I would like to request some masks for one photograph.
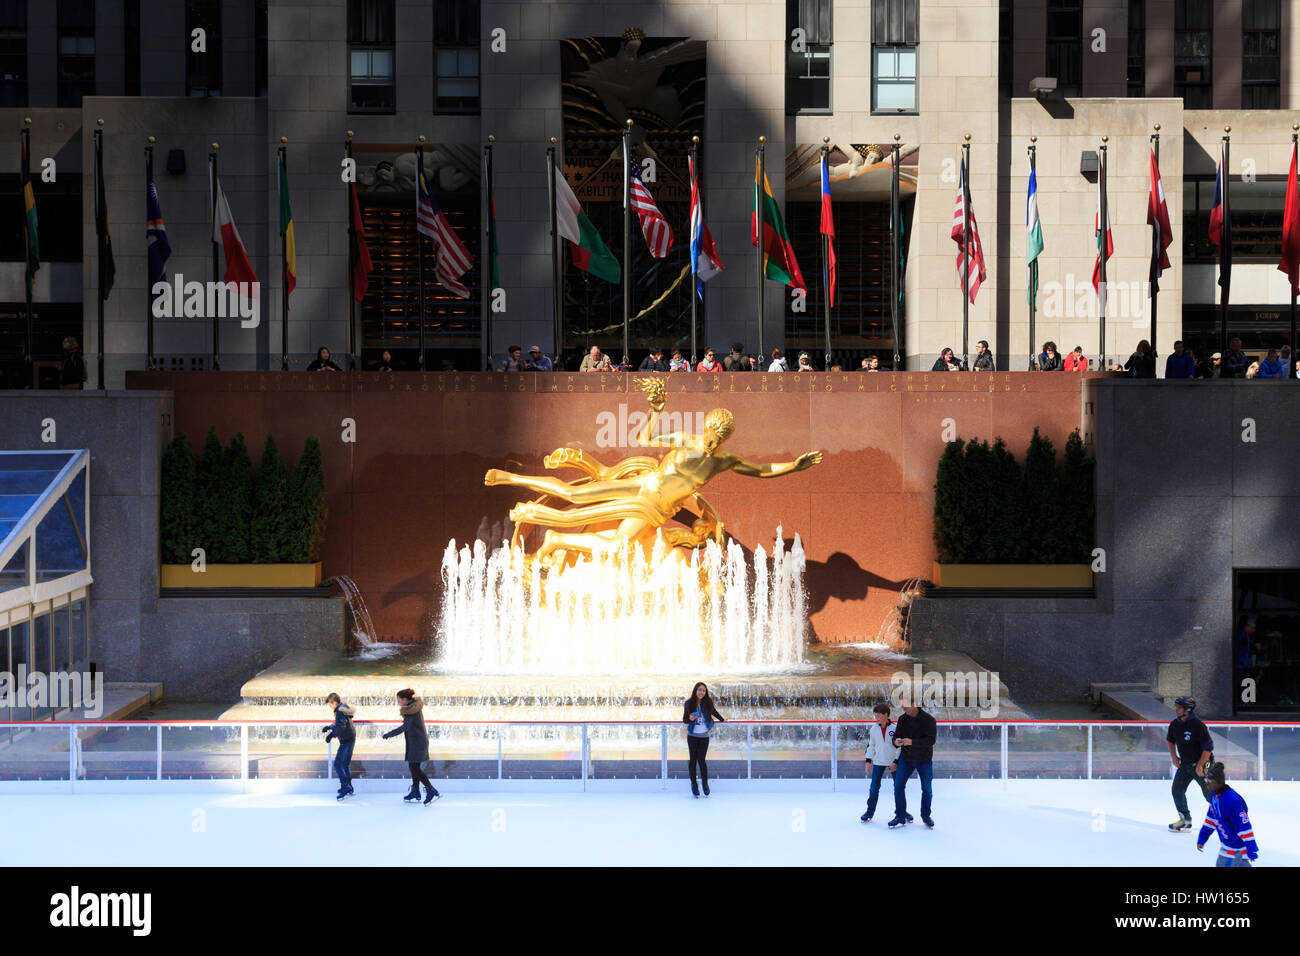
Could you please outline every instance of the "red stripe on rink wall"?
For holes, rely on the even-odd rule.
[[[489,467],[543,475],[542,457],[565,444],[583,448],[607,463],[645,451],[627,444],[646,408],[644,395],[626,374],[208,372],[203,374],[128,372],[127,387],[174,392],[174,425],[200,451],[209,425],[215,425],[223,442],[242,431],[257,465],[268,433],[292,464],[309,434],[321,438],[329,513],[323,553],[324,576],[347,574],[359,584],[382,640],[426,641],[439,608],[439,565],[448,540],[471,541],[483,528],[509,537],[508,510],[522,494],[513,488],[482,486]],[[761,480],[725,473],[703,490],[731,534],[748,550],[760,544],[769,551],[779,525],[788,542],[798,531],[806,548],[811,635],[828,643],[872,639],[908,579],[931,575],[933,484],[947,426],[963,439],[1002,437],[1020,459],[1036,425],[1060,450],[1073,428],[1087,429],[1083,376],[1060,373],[850,373],[670,373],[665,426],[697,431],[710,408],[728,407],[738,422],[727,447],[756,462],[786,461],[815,448],[826,453],[823,463],[800,474]],[[355,422],[355,443],[342,442],[345,418]]]

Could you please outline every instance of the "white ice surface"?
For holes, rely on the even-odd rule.
[[[320,793],[240,794],[203,793],[27,794],[10,790],[0,800],[9,825],[0,846],[0,865],[455,865],[678,865],[688,857],[725,865],[894,865],[1213,866],[1219,843],[1212,836],[1203,855],[1195,852],[1195,834],[1169,834],[1165,825],[1175,817],[1167,782],[1027,780],[1000,781],[935,780],[934,831],[920,826],[918,783],[908,787],[909,808],[918,822],[899,831],[887,831],[893,795],[886,789],[873,824],[860,824],[866,794],[853,788],[829,793],[825,780],[801,790],[770,792],[740,781],[716,780],[711,799],[692,799],[685,781],[670,781],[668,792],[612,788],[597,792],[458,792],[456,781],[437,781],[444,797],[429,807],[402,803],[399,792],[368,792],[362,779],[357,796],[340,805],[333,798],[333,784],[322,780]],[[1264,866],[1300,866],[1300,783],[1243,781],[1237,787],[1248,802]],[[1199,828],[1205,804],[1193,787],[1187,795]]]

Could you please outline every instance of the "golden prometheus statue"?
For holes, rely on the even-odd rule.
[[[727,469],[749,477],[770,478],[805,470],[822,461],[821,451],[810,451],[791,462],[760,464],[749,461],[721,447],[735,429],[734,415],[721,407],[707,413],[704,434],[673,433],[653,435],[666,403],[666,385],[662,379],[640,378],[635,383],[647,394],[650,413],[635,439],[643,447],[670,449],[660,457],[636,456],[606,467],[578,448],[559,448],[543,460],[546,469],[573,468],[586,474],[571,482],[553,477],[520,475],[493,468],[485,473],[484,485],[511,485],[539,493],[542,498],[517,504],[508,516],[516,524],[511,546],[520,547],[533,527],[548,529],[534,557],[548,567],[576,561],[579,555],[595,556],[616,552],[636,543],[649,552],[661,528],[685,509],[692,509],[697,516],[690,529],[666,529],[662,535],[669,548],[701,548],[711,536],[721,542],[722,523],[713,508],[699,495],[700,488]]]

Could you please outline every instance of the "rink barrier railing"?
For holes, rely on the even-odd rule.
[[[182,782],[185,778],[164,776],[165,754],[194,756],[204,751],[186,750],[164,751],[164,729],[218,729],[239,731],[239,775],[189,778],[212,781],[239,781],[245,789],[253,778],[250,772],[250,729],[262,728],[271,729],[321,726],[331,721],[325,715],[319,720],[191,720],[74,722],[58,721],[0,721],[0,736],[7,730],[48,731],[66,727],[68,753],[67,778],[55,778],[54,782],[64,782],[75,793],[79,779],[86,783],[83,762],[85,751],[81,738],[82,731],[101,731],[112,728],[139,730],[153,729],[155,733],[155,771],[153,775],[111,781],[116,783],[151,782]],[[428,728],[482,727],[495,729],[497,776],[442,777],[437,779],[510,780],[518,776],[505,774],[504,728],[579,727],[577,758],[529,757],[533,762],[578,763],[577,778],[561,777],[581,782],[581,789],[586,791],[588,782],[597,779],[592,767],[592,729],[613,727],[660,728],[659,780],[665,790],[669,781],[669,749],[671,730],[685,737],[684,726],[681,722],[664,721],[425,721]],[[998,728],[999,774],[992,779],[1001,779],[1004,790],[1011,775],[1011,732],[1013,728],[1038,729],[1082,729],[1086,731],[1082,749],[1022,750],[1020,756],[1038,755],[1079,756],[1084,757],[1085,769],[1082,775],[1054,774],[1059,779],[1085,780],[1102,779],[1094,776],[1094,729],[1140,728],[1161,731],[1160,744],[1168,722],[1119,720],[938,720],[938,728]],[[840,741],[841,729],[854,727],[868,730],[875,725],[873,720],[736,720],[724,721],[722,728],[745,726],[744,755],[745,772],[743,776],[727,775],[726,779],[756,780],[754,773],[754,728],[827,728],[827,739],[816,743],[816,752],[829,751],[828,757],[821,758],[794,743],[787,743],[781,748],[800,764],[815,763],[826,766],[830,774],[813,779],[829,779],[833,791],[839,782],[858,779],[839,775],[841,743],[849,743],[856,753],[864,748],[850,738]],[[1293,731],[1300,729],[1300,722],[1274,721],[1205,721],[1209,729],[1254,731],[1255,751],[1227,755],[1216,752],[1216,759],[1246,759],[1247,765],[1254,764],[1255,772],[1249,779],[1268,780],[1264,751],[1265,731],[1270,728]],[[0,785],[33,782],[52,782],[45,777],[32,781],[9,778],[5,772],[8,753],[23,736],[10,736],[8,743],[0,741]],[[324,775],[305,779],[333,779],[334,746],[325,742],[321,734],[321,744]],[[397,727],[401,720],[373,719],[353,721],[355,727]],[[1137,758],[1163,755],[1158,750],[1130,751]],[[1240,742],[1228,740],[1221,732],[1217,739],[1240,750]],[[354,759],[375,759],[372,755],[354,752]],[[1027,777],[1051,778],[1052,774],[1023,774]],[[385,761],[398,761],[390,753],[382,756]],[[546,779],[542,774],[529,775],[525,779]],[[207,752],[212,757],[227,756],[219,752]],[[475,753],[472,759],[483,761],[482,753]],[[366,779],[365,774],[354,774],[354,780]],[[1167,768],[1171,777],[1174,771],[1171,763]],[[512,753],[511,760],[525,759]],[[735,748],[735,742],[729,741],[725,746]],[[392,779],[385,775],[374,779]],[[1141,772],[1148,778],[1151,771]]]

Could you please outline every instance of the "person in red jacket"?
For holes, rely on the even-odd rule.
[[[708,349],[705,354],[704,358],[697,366],[697,372],[714,372],[723,370],[721,364],[715,360],[715,351],[712,349]]]
[[[1088,367],[1088,360],[1084,354],[1081,346],[1076,346],[1074,350],[1065,357],[1063,367],[1065,371],[1086,371]]]

